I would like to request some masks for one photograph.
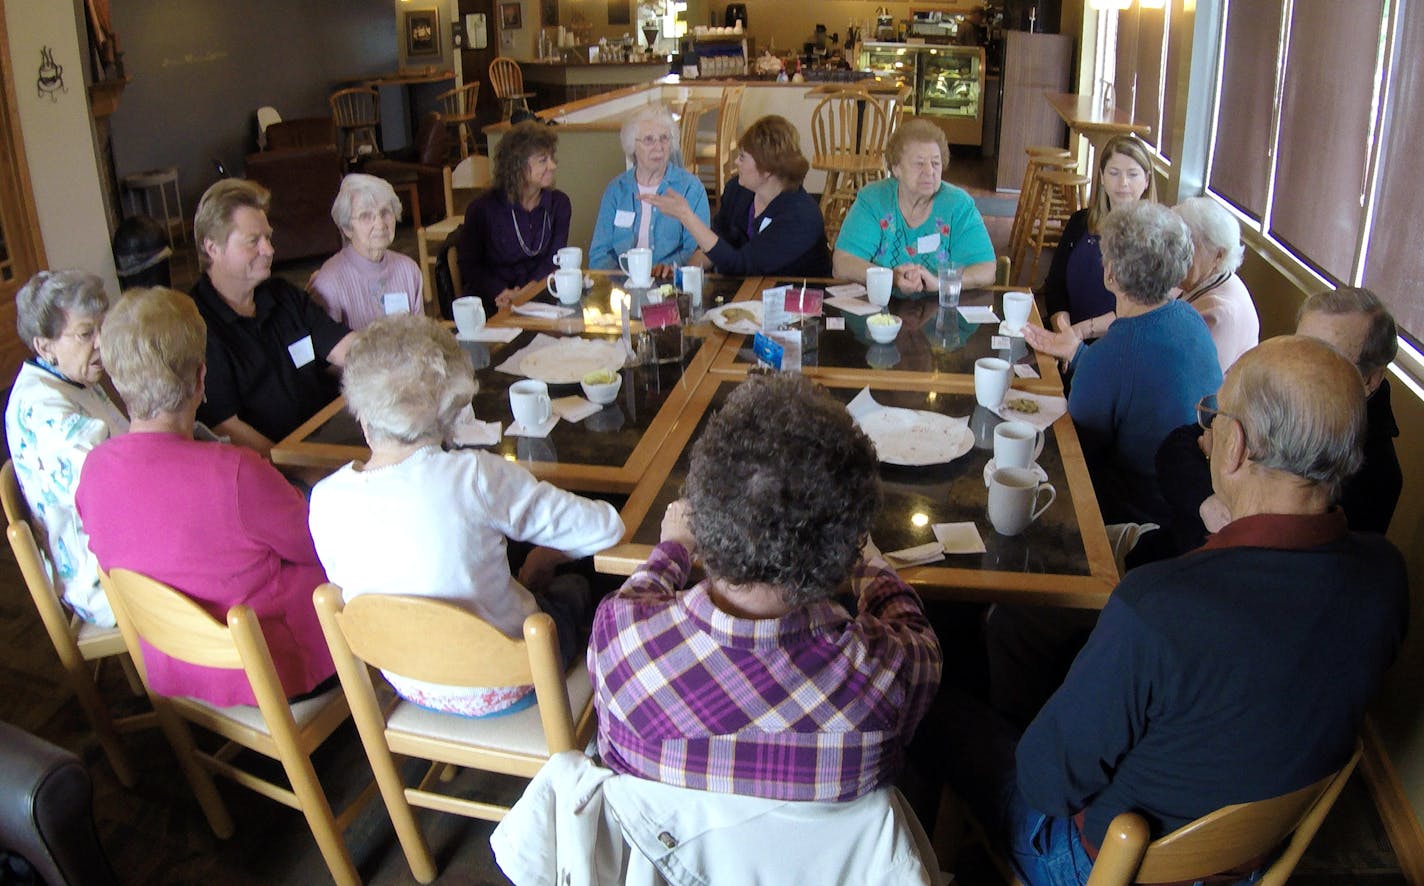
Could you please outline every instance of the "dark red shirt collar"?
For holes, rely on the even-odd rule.
[[[1308,549],[1340,540],[1348,533],[1347,517],[1341,508],[1334,507],[1325,513],[1312,515],[1258,514],[1235,520],[1210,537],[1202,546],[1202,550],[1220,549],[1235,547],[1257,547],[1290,550]]]

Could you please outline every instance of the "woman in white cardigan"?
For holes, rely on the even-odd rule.
[[[368,592],[441,598],[462,605],[510,637],[521,637],[523,619],[541,609],[553,616],[566,666],[575,657],[577,636],[592,618],[587,582],[578,575],[555,575],[555,566],[569,559],[586,557],[620,540],[624,525],[612,505],[586,499],[537,480],[526,469],[486,451],[442,449],[458,416],[468,408],[477,386],[470,361],[449,331],[425,317],[401,316],[379,320],[356,334],[342,375],[347,407],[360,422],[372,455],[368,461],[350,463],[315,486],[310,502],[310,529],[328,578],[342,587],[346,600]],[[385,674],[400,696],[428,708],[477,717],[508,713],[534,703],[532,687],[450,687]],[[509,573],[506,538],[536,544],[516,578]]]
[[[1194,247],[1193,262],[1187,276],[1180,285],[1180,299],[1194,307],[1205,321],[1217,350],[1222,374],[1244,353],[1256,345],[1259,339],[1259,319],[1249,291],[1235,272],[1242,262],[1244,250],[1238,221],[1214,199],[1194,196],[1173,207],[1191,231]]]

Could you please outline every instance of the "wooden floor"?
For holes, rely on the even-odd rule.
[[[319,883],[329,881],[319,854],[300,814],[224,782],[218,783],[238,825],[235,836],[223,842],[212,836],[161,735],[155,730],[130,736],[127,742],[139,770],[139,785],[130,791],[117,784],[72,697],[6,545],[0,566],[0,717],[82,755],[95,783],[95,815],[104,848],[123,883],[210,886]],[[1292,883],[1373,886],[1404,883],[1371,802],[1358,777],[1353,779],[1300,866]],[[493,825],[426,812],[420,820],[441,868],[441,884],[501,884],[507,882],[494,865],[487,841]],[[346,837],[362,877],[371,884],[414,883],[379,799],[355,819]],[[318,770],[338,806],[370,775],[355,730],[347,723],[316,756]],[[985,186],[993,166],[971,157],[955,157],[949,176],[982,198],[994,198]],[[517,780],[487,780],[465,773],[455,783],[462,790],[495,793],[500,802],[513,802],[522,787]],[[987,864],[967,856],[955,881],[960,886],[1002,883]],[[129,694],[121,674],[111,668],[100,675],[106,696],[121,707],[142,705]],[[174,283],[185,288],[197,272],[189,251],[175,256]],[[996,247],[1002,249],[1011,219],[991,216],[986,220]],[[288,265],[280,271],[302,283],[319,262]],[[414,237],[402,227],[395,248],[414,256]]]

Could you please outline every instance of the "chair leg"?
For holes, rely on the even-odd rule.
[[[149,694],[162,729],[178,759],[182,771],[215,835],[222,839],[230,838],[235,830],[234,824],[218,792],[211,775],[197,758],[197,750],[188,726],[170,709],[165,701]]]
[[[307,755],[282,753],[282,763],[315,840],[334,880],[340,886],[360,886],[362,880],[356,870],[341,832],[337,825],[329,803]]]
[[[97,689],[89,672],[81,665],[76,672],[68,673],[71,685],[81,706],[88,718],[95,735],[117,778],[124,787],[131,788],[137,784],[136,774],[129,760],[111,715],[98,694]],[[127,662],[127,656],[123,654],[122,659]]]
[[[130,689],[135,696],[143,696],[145,691],[140,677],[130,657],[127,653],[116,656],[124,673]]]
[[[390,754],[368,754],[368,758],[394,828],[405,855],[413,877],[422,884],[430,883],[438,876],[438,871],[406,796],[404,782],[397,770]],[[383,743],[385,738],[381,736],[374,739]]]

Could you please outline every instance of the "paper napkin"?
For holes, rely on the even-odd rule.
[[[508,436],[515,436],[531,438],[546,438],[559,421],[559,416],[555,414],[541,426],[536,428],[526,428],[517,422],[511,422],[504,432]]]
[[[944,558],[945,551],[941,542],[936,541],[896,551],[887,553],[886,557],[890,564],[897,567],[906,567],[920,565],[938,561]]]
[[[512,307],[512,313],[546,319],[557,319],[575,314],[574,308],[535,302],[528,302]]]
[[[576,423],[602,410],[603,406],[593,403],[585,398],[577,395],[572,395],[551,400],[551,407],[556,416],[571,423]]]
[[[976,524],[972,522],[932,524],[931,528],[946,554],[963,554],[984,553],[986,549]]]
[[[975,324],[1000,324],[1000,319],[991,307],[983,306],[960,306],[957,311],[967,322]]]

